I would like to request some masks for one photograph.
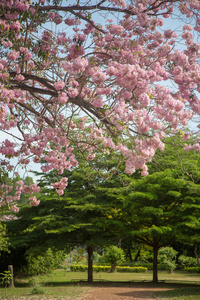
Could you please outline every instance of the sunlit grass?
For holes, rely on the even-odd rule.
[[[44,290],[44,295],[31,295],[32,287],[28,285],[30,278],[24,278],[15,282],[15,288],[3,289],[5,288],[0,288],[0,300],[5,299],[9,300],[16,299],[50,299],[58,299],[74,300],[88,290],[94,288],[85,284],[87,280],[87,272],[69,272],[64,269],[58,269],[49,276],[38,276],[37,280],[42,286]],[[164,271],[159,271],[158,276],[159,280],[171,283],[191,283],[191,286],[188,286],[184,288],[173,285],[173,289],[170,291],[155,293],[155,299],[166,300],[200,300],[200,278],[199,274],[192,274],[178,271],[171,274]],[[149,271],[145,273],[105,273],[107,272],[94,273],[94,281],[105,286],[116,285],[120,286],[120,282],[129,282],[130,285],[134,287],[135,283],[133,282],[148,282],[148,286],[152,280],[152,271]],[[195,283],[199,285],[195,287],[192,286]],[[157,286],[165,286],[164,283]]]
[[[45,292],[45,294],[41,295],[32,295],[31,293],[32,287],[20,287],[10,288],[5,291],[2,287],[0,290],[0,299],[7,299],[7,300],[23,298],[23,300],[26,299],[63,299],[63,297],[70,300],[75,299],[88,289],[88,287],[84,287],[79,285],[77,286],[73,286],[67,285],[69,286],[46,286],[43,288]]]
[[[100,272],[98,273],[94,272],[93,275],[94,281],[109,281],[113,282],[120,281],[152,281],[153,275],[152,270],[144,273],[120,273],[116,272],[114,273]],[[55,283],[58,282],[63,283],[70,282],[83,281],[87,281],[87,272],[68,272],[63,269],[59,269],[50,276],[39,276],[39,279],[43,282]],[[199,274],[193,274],[182,271],[182,272],[178,271],[173,273],[169,273],[166,271],[158,271],[158,277],[159,281],[164,281],[171,282],[173,281],[182,282],[200,283],[200,278]]]

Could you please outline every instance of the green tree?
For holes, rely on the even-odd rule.
[[[88,254],[88,281],[92,283],[93,277],[92,269],[93,251],[94,247],[103,247],[113,243],[121,237],[121,228],[123,228],[123,221],[119,219],[120,211],[119,207],[123,202],[116,200],[119,192],[117,187],[115,194],[109,195],[109,187],[122,186],[128,182],[124,179],[120,181],[119,171],[116,174],[116,160],[108,155],[100,160],[101,164],[95,166],[98,172],[94,171],[88,164],[82,164],[70,171],[65,170],[62,176],[55,171],[51,172],[40,179],[40,183],[41,189],[39,198],[41,204],[37,207],[24,207],[18,214],[19,218],[9,224],[9,229],[12,234],[11,241],[14,247],[18,249],[24,245],[23,251],[25,256],[27,249],[31,249],[36,253],[43,252],[50,247],[61,249],[73,248],[77,246],[82,246],[86,247]],[[50,186],[63,176],[69,177],[68,183],[68,187],[65,192],[61,197]]]
[[[152,247],[154,255],[153,260],[153,282],[158,282],[157,264],[158,260],[158,249],[170,245],[180,235],[180,224],[191,221],[190,213],[194,210],[200,212],[200,186],[192,182],[187,181],[183,179],[177,178],[175,173],[169,170],[165,170],[164,172],[158,172],[148,176],[139,180],[133,180],[130,189],[130,194],[124,198],[124,214],[126,214],[127,226],[129,226],[131,236],[137,241]]]
[[[118,264],[124,261],[124,253],[123,249],[117,247],[117,246],[112,245],[107,248],[106,247],[105,258],[104,256],[105,261],[111,265],[111,272],[115,272],[117,264]]]
[[[176,268],[176,256],[178,252],[171,247],[162,247],[164,248],[160,248],[158,252],[158,261],[161,268],[161,269],[168,270],[171,274]]]
[[[9,245],[7,236],[6,235],[6,226],[4,225],[0,222],[0,256],[2,251],[7,251],[8,249],[8,245]]]
[[[188,151],[184,150],[184,146],[190,143],[183,140],[181,135],[179,135],[169,137],[164,140],[165,146],[165,151],[157,150],[156,153],[151,162],[148,166],[149,170],[149,174],[152,174],[156,172],[164,171],[167,169],[173,170],[178,178],[183,178],[187,180],[192,181],[196,183],[200,183],[200,157],[197,152],[192,150]]]

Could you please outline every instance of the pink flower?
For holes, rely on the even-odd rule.
[[[13,22],[10,26],[11,31],[17,30],[15,31],[19,32],[20,31],[21,25],[19,21],[15,21],[17,22]]]
[[[98,108],[101,107],[102,107],[103,103],[103,101],[101,97],[99,97],[95,98],[92,102],[93,106]]]
[[[40,200],[36,200],[38,199],[34,196],[32,197],[31,197],[28,199],[32,201],[28,203],[31,205],[32,206],[38,206],[40,204]]]
[[[68,95],[73,98],[75,98],[78,94],[79,93],[77,88],[70,88],[68,91]]]
[[[15,79],[19,81],[20,82],[24,80],[25,79],[23,75],[22,74],[18,74],[20,75],[15,76]]]
[[[55,86],[56,90],[63,90],[65,86],[65,83],[64,82],[60,80],[60,81],[54,83],[54,88]]]
[[[25,61],[27,61],[31,60],[32,56],[32,54],[30,53],[26,53],[25,56]]]
[[[18,51],[13,50],[7,54],[7,58],[12,61],[16,60],[19,56],[20,54],[20,52]]]
[[[17,213],[19,210],[19,208],[15,205],[11,207],[11,210],[15,213]]]

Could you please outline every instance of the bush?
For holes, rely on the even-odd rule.
[[[32,254],[28,255],[27,260],[28,263],[27,270],[28,275],[34,276],[42,274],[48,274],[50,273],[58,267],[61,262],[63,262],[64,258],[65,258],[65,254],[63,251],[59,251],[53,252],[52,249],[49,248],[42,256],[42,254],[37,256],[34,254]]]
[[[138,272],[136,273],[142,272],[146,272],[148,269],[144,267],[134,267],[122,266],[118,266],[117,268],[116,266],[116,271],[119,272]],[[81,272],[87,271],[88,268],[87,265],[71,265],[70,268],[71,271],[78,272],[78,271]],[[103,266],[93,265],[93,271],[96,272],[109,272],[110,270],[110,266]]]
[[[200,273],[200,267],[187,267],[183,269],[186,271],[192,273]]]
[[[93,271],[98,272],[109,272],[110,270],[110,266],[100,266],[94,265],[93,267]]]
[[[163,247],[159,249],[158,253],[158,257],[159,267],[163,270],[168,270],[170,272],[174,271],[176,268],[176,263],[175,259],[178,252],[176,251],[171,247]]]
[[[181,255],[178,258],[178,264],[180,269],[185,269],[187,267],[197,267],[197,262],[195,258],[187,256]]]
[[[87,265],[70,265],[70,270],[73,272],[82,272],[87,271],[88,268]]]
[[[32,286],[31,292],[29,292],[33,295],[38,295],[45,294],[45,291],[43,287],[38,281],[37,279],[33,278],[29,281],[29,285]]]
[[[134,263],[134,267],[137,267],[135,266],[140,267],[144,267],[148,269],[149,270],[153,270],[153,263],[149,262],[137,261],[139,262]]]
[[[117,272],[132,272],[130,273],[134,272],[139,273],[146,272],[148,269],[145,267],[130,267],[126,266],[128,267],[124,267],[118,266],[120,267],[116,267]]]
[[[106,249],[105,255],[104,257],[105,261],[111,265],[111,272],[114,272],[116,269],[117,264],[121,263],[124,259],[125,256],[124,253],[123,249],[119,248],[115,246],[111,246],[107,248]]]

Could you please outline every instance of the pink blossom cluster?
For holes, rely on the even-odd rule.
[[[21,193],[24,192],[30,194],[34,193],[35,192],[39,192],[39,189],[41,189],[35,185],[37,184],[33,184],[30,186],[24,186],[24,184],[23,180],[20,180],[16,182],[16,190],[13,196],[13,186],[10,186],[3,184],[0,186],[1,191],[0,196],[0,207],[4,207],[4,208],[12,211],[16,214],[19,210],[18,205],[17,207],[16,201],[19,201],[20,199]],[[37,200],[36,196],[35,196],[28,198],[31,200],[30,205],[35,206],[39,205],[40,201],[38,200]]]
[[[67,177],[63,177],[61,180],[52,184],[53,188],[55,188],[58,194],[59,196],[60,194],[60,196],[64,194],[64,190],[68,184],[68,179]]]
[[[78,165],[74,152],[77,148],[88,161],[94,160],[96,149],[121,152],[126,162],[126,172],[131,174],[139,168],[144,176],[148,174],[146,163],[150,162],[157,149],[163,150],[164,146],[162,140],[170,128],[174,134],[184,129],[192,118],[200,114],[199,94],[200,90],[200,68],[199,64],[200,46],[195,39],[194,30],[200,33],[200,2],[195,0],[177,1],[166,1],[157,5],[155,0],[135,0],[131,4],[121,0],[109,0],[109,10],[118,11],[118,18],[113,20],[107,14],[105,24],[99,25],[90,13],[90,3],[85,3],[85,8],[75,10],[78,3],[51,5],[42,0],[33,4],[25,0],[0,0],[0,10],[5,13],[0,18],[1,37],[0,80],[0,129],[7,132],[12,136],[11,130],[18,130],[20,134],[15,135],[15,143],[7,138],[0,143],[0,153],[3,157],[2,162],[12,157],[18,158],[18,163],[27,169],[33,159],[34,164],[43,162],[41,170],[47,172],[56,168],[60,174]],[[36,185],[28,187],[19,182],[13,199],[8,187],[4,187],[4,200],[13,211],[17,211],[17,202],[22,192],[31,193],[39,191]],[[173,9],[188,18],[179,31],[164,27],[165,19],[173,15]],[[67,184],[67,177],[52,185],[61,196]],[[36,205],[40,202],[33,195],[30,199],[30,205]],[[187,148],[199,151],[198,142]],[[50,20],[55,22],[51,29],[45,24]],[[99,2],[98,11],[103,6],[108,4]],[[12,169],[11,165],[6,163],[7,169]],[[178,44],[181,38],[182,48]],[[189,25],[190,19],[193,26]]]

